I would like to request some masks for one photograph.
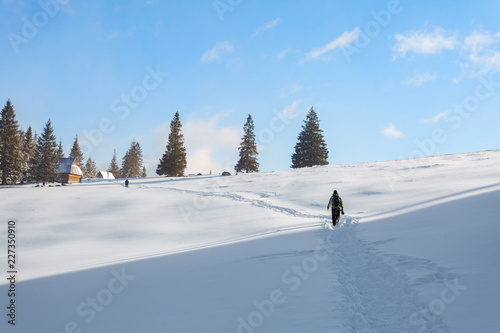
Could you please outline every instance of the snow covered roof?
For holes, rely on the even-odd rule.
[[[114,175],[110,172],[104,171],[99,171],[97,175],[98,178],[107,179],[115,179]]]
[[[59,158],[59,161],[60,165],[58,169],[58,173],[65,173],[83,176],[83,174],[81,170],[78,166],[73,164],[75,159],[73,158]]]

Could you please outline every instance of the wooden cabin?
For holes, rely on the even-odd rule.
[[[115,179],[113,173],[106,171],[99,171],[97,174],[97,178],[104,179]]]
[[[58,169],[59,174],[61,183],[81,183],[82,178],[83,174],[81,169],[76,165],[74,164],[75,158],[59,158],[60,165]]]

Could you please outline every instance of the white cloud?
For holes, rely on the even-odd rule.
[[[468,35],[464,40],[463,45],[464,49],[476,54],[495,43],[495,36],[488,32],[482,31],[477,31]]]
[[[419,121],[422,123],[435,123],[437,122],[448,114],[448,112],[444,111],[446,112],[442,112],[429,119],[423,119]]]
[[[491,71],[495,72],[500,71],[500,50],[498,50],[498,44],[500,44],[500,32],[494,35],[489,32],[480,30],[473,32],[464,39],[463,48],[469,52],[467,58],[476,68],[479,74],[484,74]]]
[[[186,174],[199,174],[197,173],[207,174],[211,172],[212,174],[216,174],[220,173],[224,171],[232,172],[232,166],[226,167],[218,161],[214,159],[212,155],[213,149],[205,147],[198,147],[193,149],[189,149],[187,157],[187,163]]]
[[[223,127],[221,128],[219,124],[221,119],[227,115],[226,113],[219,113],[207,120],[199,119],[188,120],[183,126],[183,132],[186,139],[186,150],[188,151],[187,162],[187,173],[207,173],[211,170],[214,173],[219,173],[223,171],[231,171],[236,161],[232,160],[238,156],[238,147],[240,143],[241,130],[233,126]]]
[[[228,169],[236,162],[232,160],[238,156],[238,147],[240,143],[241,129],[233,126],[221,127],[220,125],[221,119],[227,116],[227,113],[220,112],[209,119],[203,119],[199,118],[193,119],[188,119],[183,125],[182,131],[184,135],[187,152],[187,173],[208,173],[211,169],[215,174]]]
[[[293,48],[289,47],[288,48],[276,54],[276,57],[280,60],[284,59],[286,57],[288,53],[292,51],[292,49]]]
[[[357,27],[351,31],[347,31],[343,33],[338,37],[334,40],[327,44],[319,48],[314,49],[306,54],[306,60],[315,59],[334,49],[342,47],[352,43],[356,40],[359,35],[360,31],[359,27]]]
[[[143,162],[146,167],[146,170],[148,177],[153,177],[157,176],[156,171],[160,156],[152,155],[145,155],[143,158]],[[106,166],[103,170],[107,170],[108,166]]]
[[[225,127],[220,125],[222,119],[229,114],[225,112],[220,112],[207,119],[202,117],[197,116],[182,122],[182,133],[184,136],[187,153],[187,163],[186,174],[195,173],[208,173],[211,169],[213,173],[219,173],[226,170],[231,172],[238,156],[238,147],[240,143],[242,129],[232,126]],[[157,156],[154,166],[155,168],[165,149],[170,129],[170,121],[159,125],[154,130],[154,150]]]
[[[110,41],[116,39],[120,35],[119,31],[114,31],[110,33],[106,36],[105,35],[104,41]]]
[[[299,114],[297,110],[298,107],[301,102],[300,100],[295,100],[289,105],[284,108],[283,109],[282,111],[278,113],[278,117],[280,118],[289,119],[293,119],[297,118]]]
[[[426,73],[423,73],[419,74],[414,77],[410,78],[407,80],[407,84],[410,85],[419,86],[426,82],[432,81],[437,79],[437,75],[435,74]]]
[[[442,27],[436,27],[433,31],[429,32],[425,31],[410,31],[403,34],[395,34],[396,43],[392,50],[397,54],[393,57],[393,61],[398,56],[404,57],[408,52],[412,52],[425,55],[438,53],[444,50],[453,50],[457,46],[458,42],[455,36],[447,32]]]
[[[290,85],[285,92],[281,93],[281,97],[287,97],[291,95],[299,92],[305,89],[306,87],[299,83],[294,83]]]
[[[273,28],[279,24],[281,20],[279,19],[281,18],[277,18],[273,20],[266,23],[258,28],[257,29],[252,35],[250,38],[253,38],[263,33],[268,30]]]
[[[482,75],[491,71],[496,72],[500,72],[500,51],[492,51],[487,54],[479,55],[473,54],[469,55],[469,59],[474,65],[479,66],[478,74]]]
[[[395,124],[394,126],[391,122],[389,125],[380,131],[381,134],[387,137],[392,138],[398,138],[403,136],[403,133],[400,131],[396,129]]]
[[[483,75],[489,72],[500,72],[500,32],[494,33],[480,29],[472,32],[465,36],[458,37],[440,27],[436,27],[433,31],[428,32],[427,30],[413,31],[395,35],[396,43],[393,47],[393,61],[398,57],[403,57],[409,52],[425,55],[438,53],[444,50],[455,50],[464,59],[459,62],[462,69],[462,73],[451,81],[458,84],[468,73],[472,76]],[[423,83],[438,78],[428,74],[408,79],[407,83],[413,85],[419,85]]]
[[[230,42],[227,41],[216,43],[214,47],[204,53],[201,58],[201,62],[204,63],[212,61],[219,59],[223,53],[229,53],[233,52],[233,46]]]

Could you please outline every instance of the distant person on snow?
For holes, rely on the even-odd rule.
[[[338,194],[337,190],[334,190],[333,194],[330,199],[327,207],[327,211],[331,205],[332,209],[332,222],[334,227],[335,227],[339,220],[340,214],[344,215],[343,206],[343,202],[341,198]]]
[[[125,182],[125,187],[128,187],[129,183],[129,182],[128,178]]]

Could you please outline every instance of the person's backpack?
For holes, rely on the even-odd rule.
[[[340,206],[340,197],[338,195],[334,195],[336,196],[333,196],[333,203],[332,201],[333,205],[331,205],[335,208],[339,208]]]

